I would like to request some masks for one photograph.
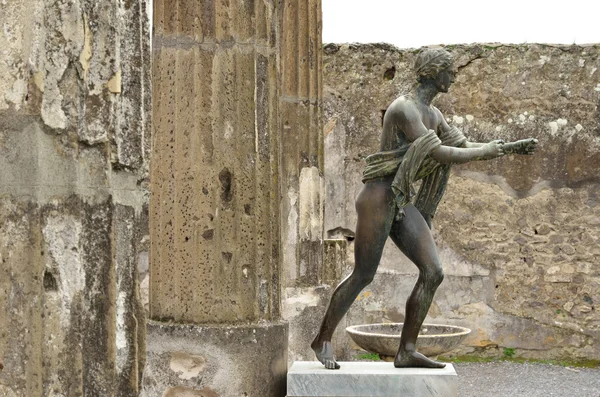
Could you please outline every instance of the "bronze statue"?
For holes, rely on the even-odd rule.
[[[430,104],[438,93],[447,92],[454,79],[453,57],[444,49],[424,49],[417,57],[414,67],[419,85],[414,96],[402,96],[393,101],[384,115],[380,152],[367,157],[363,177],[364,187],[355,201],[358,218],[355,239],[355,269],[335,289],[318,334],[311,345],[319,361],[329,369],[341,368],[334,358],[331,340],[334,330],[357,296],[373,280],[388,236],[419,269],[419,277],[406,305],[406,311],[400,346],[394,361],[394,367],[414,367],[443,368],[445,364],[429,359],[416,351],[416,343],[420,328],[428,312],[435,292],[443,279],[443,272],[431,232],[431,221],[445,189],[452,165],[478,160],[489,160],[508,154],[534,154],[538,141],[532,138],[510,143],[496,140],[486,143],[472,143],[456,128],[448,125],[440,111]],[[419,192],[415,194],[412,184],[418,180],[423,180]]]

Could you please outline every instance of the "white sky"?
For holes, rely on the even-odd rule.
[[[501,1],[481,0],[322,0],[323,20],[323,42],[345,43],[350,42],[368,43],[387,42],[401,48],[419,47],[424,45],[469,43],[478,42],[579,44],[600,43],[600,0],[505,0]]]

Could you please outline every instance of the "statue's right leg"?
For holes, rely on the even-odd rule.
[[[395,203],[389,182],[381,181],[374,181],[366,184],[356,200],[356,206],[358,217],[355,239],[355,266],[353,272],[338,285],[333,293],[318,334],[311,345],[319,361],[330,369],[338,369],[340,365],[335,362],[331,340],[335,329],[358,295],[372,280],[376,272],[386,240],[389,235],[395,212]]]
[[[391,238],[398,247],[419,269],[419,276],[406,304],[406,314],[400,341],[400,346],[394,362],[395,367],[414,367],[443,368],[446,364],[433,361],[415,350],[419,332],[428,312],[437,288],[443,280],[443,272],[438,255],[436,245],[429,227],[419,211],[411,203],[405,207],[405,217],[393,224],[391,232]]]

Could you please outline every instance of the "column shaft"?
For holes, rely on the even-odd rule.
[[[315,285],[319,283],[323,256],[323,146],[322,109],[321,0],[283,0],[280,12],[281,34],[281,65],[282,87],[280,101],[281,122],[282,216],[283,263],[286,286]]]
[[[150,310],[152,318],[187,323],[235,324],[279,319],[279,263],[278,104],[277,23],[275,2],[201,1],[182,0],[168,3],[164,0],[155,2],[154,73],[154,109],[155,135],[153,149],[151,216],[151,267]]]

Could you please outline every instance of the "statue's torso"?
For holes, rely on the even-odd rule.
[[[383,128],[380,147],[380,151],[385,151],[394,150],[410,143],[402,129],[403,121],[405,119],[403,101],[409,101],[416,106],[420,114],[423,125],[429,130],[434,130],[438,134],[438,128],[441,122],[439,114],[433,108],[418,101],[409,95],[398,97],[388,108],[384,116]]]

